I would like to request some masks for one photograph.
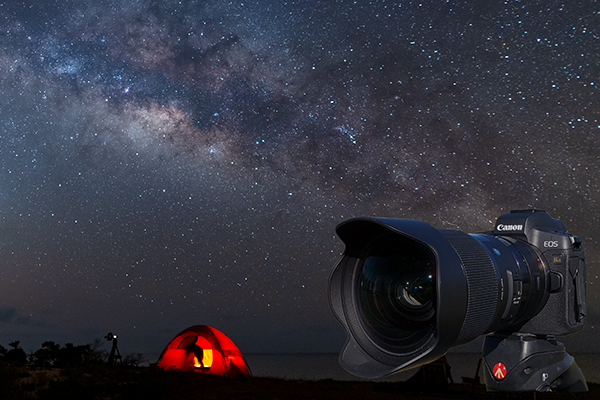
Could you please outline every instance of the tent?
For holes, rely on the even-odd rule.
[[[177,370],[226,376],[230,377],[251,376],[251,372],[245,359],[241,352],[233,342],[223,333],[212,327],[204,325],[197,325],[186,329],[175,336],[164,349],[157,362],[157,367],[166,370]]]

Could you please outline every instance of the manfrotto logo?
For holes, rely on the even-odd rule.
[[[499,224],[496,229],[499,231],[522,231],[523,229],[523,225],[509,225]]]

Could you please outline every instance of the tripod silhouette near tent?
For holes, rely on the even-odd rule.
[[[109,332],[104,338],[108,341],[112,341],[112,346],[107,363],[109,364],[107,365],[114,365],[116,362],[121,360],[122,358],[118,349],[118,339],[117,335],[112,333],[113,332]]]

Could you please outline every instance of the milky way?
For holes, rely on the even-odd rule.
[[[591,337],[597,327],[598,210],[598,155],[600,148],[600,6],[594,0],[568,4],[552,1],[463,2],[325,1],[254,2],[203,1],[59,1],[32,5],[0,3],[0,344],[18,340],[35,350],[44,341],[87,343],[112,331],[120,333],[123,352],[159,353],[172,335],[192,324],[210,324],[229,334],[243,351],[338,351],[344,336],[327,307],[326,277],[344,248],[334,233],[335,225],[352,216],[375,215],[423,220],[435,226],[471,232],[489,230],[496,217],[514,208],[540,207],[565,223],[569,231],[582,237],[587,251],[590,316],[583,334]],[[595,343],[578,351],[600,350]]]

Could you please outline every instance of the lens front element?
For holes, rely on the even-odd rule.
[[[365,247],[363,255],[358,262],[363,264],[358,277],[359,283],[357,287],[363,326],[372,338],[381,346],[404,352],[417,347],[430,336],[435,326],[435,306],[436,302],[435,285],[435,257],[432,251],[422,244],[398,235],[390,235],[385,238],[378,238]]]

